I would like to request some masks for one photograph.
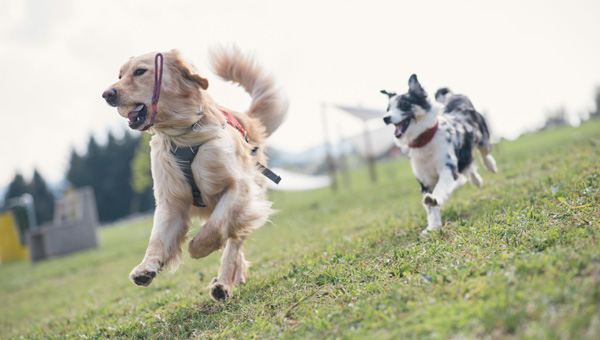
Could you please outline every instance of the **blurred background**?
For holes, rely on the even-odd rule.
[[[251,100],[240,88],[224,82],[209,72],[206,50],[217,44],[235,44],[256,55],[261,64],[273,73],[291,102],[287,120],[269,140],[270,166],[285,174],[278,190],[301,190],[336,184],[326,173],[371,165],[370,180],[377,180],[374,165],[377,161],[402,156],[402,151],[393,147],[391,131],[381,121],[388,100],[379,90],[406,92],[409,75],[415,73],[430,96],[443,85],[470,97],[476,108],[488,118],[495,140],[517,138],[523,134],[558,125],[575,125],[600,113],[600,47],[598,43],[600,2],[580,0],[483,2],[479,1],[203,1],[146,1],[4,0],[0,3],[0,101],[2,105],[0,131],[0,208],[13,211],[21,207],[31,225],[60,224],[70,214],[88,220],[90,227],[152,211],[154,205],[149,167],[149,134],[129,131],[125,120],[101,98],[102,91],[117,80],[119,68],[130,56],[179,48],[210,82],[209,93],[220,104],[243,112]],[[98,208],[96,213],[86,213],[88,206]]]

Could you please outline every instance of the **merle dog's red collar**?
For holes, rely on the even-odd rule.
[[[435,125],[430,128],[429,128],[422,133],[408,145],[411,148],[419,148],[423,147],[429,143],[433,138],[438,129],[438,120],[436,119]]]

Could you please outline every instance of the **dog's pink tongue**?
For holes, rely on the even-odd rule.
[[[137,116],[144,106],[145,105],[141,104],[139,105],[128,113],[128,118],[130,123],[132,123],[136,121]]]
[[[403,124],[396,124],[395,133],[396,136],[398,136],[402,134],[402,130]]]

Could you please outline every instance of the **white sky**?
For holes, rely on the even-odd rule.
[[[92,1],[64,0],[1,0],[0,10],[0,188],[9,184],[17,170],[29,178],[35,166],[50,183],[64,178],[71,148],[83,151],[91,133],[104,143],[108,130],[120,137],[127,128],[126,121],[102,100],[100,93],[116,80],[120,66],[131,56],[157,50],[180,49],[211,82],[208,92],[220,103],[233,109],[244,111],[250,100],[242,90],[219,80],[207,70],[207,47],[220,43],[236,43],[244,49],[254,51],[262,64],[274,74],[288,94],[291,104],[288,119],[270,140],[270,145],[289,151],[300,151],[323,141],[321,103],[351,105],[385,109],[388,100],[378,90],[406,92],[408,77],[415,72],[431,96],[440,86],[448,86],[456,92],[468,95],[479,110],[487,113],[492,127],[497,134],[511,139],[540,125],[547,111],[563,106],[574,115],[591,110],[594,88],[600,84],[600,1],[563,0],[559,1],[366,1],[256,1],[114,0]],[[358,132],[363,128],[354,119],[332,109],[327,111],[333,138]]]

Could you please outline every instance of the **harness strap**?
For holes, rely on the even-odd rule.
[[[257,165],[263,175],[272,181],[276,184],[277,184],[281,181],[281,177],[273,172],[273,171],[261,164],[261,163],[257,162]],[[259,147],[255,146],[251,152],[251,156],[255,156]]]
[[[273,171],[263,165],[262,164],[257,162],[257,165],[258,167],[261,171],[263,175],[272,181],[276,184],[279,184],[280,180],[281,182],[281,177],[273,172]]]
[[[247,135],[247,132],[239,122],[232,114],[222,110],[220,110],[223,114],[227,120],[227,123],[237,129],[243,136],[249,144],[249,139]],[[262,174],[268,178],[272,181],[277,184],[281,181],[281,177],[276,174],[271,170],[262,164],[257,162],[257,164]],[[251,156],[255,156],[258,149],[258,147],[254,147],[251,152]]]
[[[188,183],[192,187],[193,205],[199,207],[204,207],[206,206],[202,200],[201,193],[199,188],[196,183],[191,166],[194,159],[199,149],[202,144],[188,147],[179,147],[173,142],[171,142],[171,152],[176,158],[178,164],[182,170]],[[230,125],[237,129],[244,137],[247,142],[249,142],[247,135],[247,133],[239,122],[231,114],[221,110]],[[282,178],[265,166],[257,162],[256,164],[263,175],[278,185]],[[255,146],[251,152],[251,156],[255,156],[259,148]]]
[[[182,170],[185,176],[187,181],[190,185],[192,189],[193,205],[199,207],[204,207],[206,206],[202,200],[201,194],[200,190],[197,185],[192,171],[191,165],[196,155],[201,144],[195,146],[187,147],[178,147],[175,143],[171,142],[171,152],[177,159],[178,164]]]

